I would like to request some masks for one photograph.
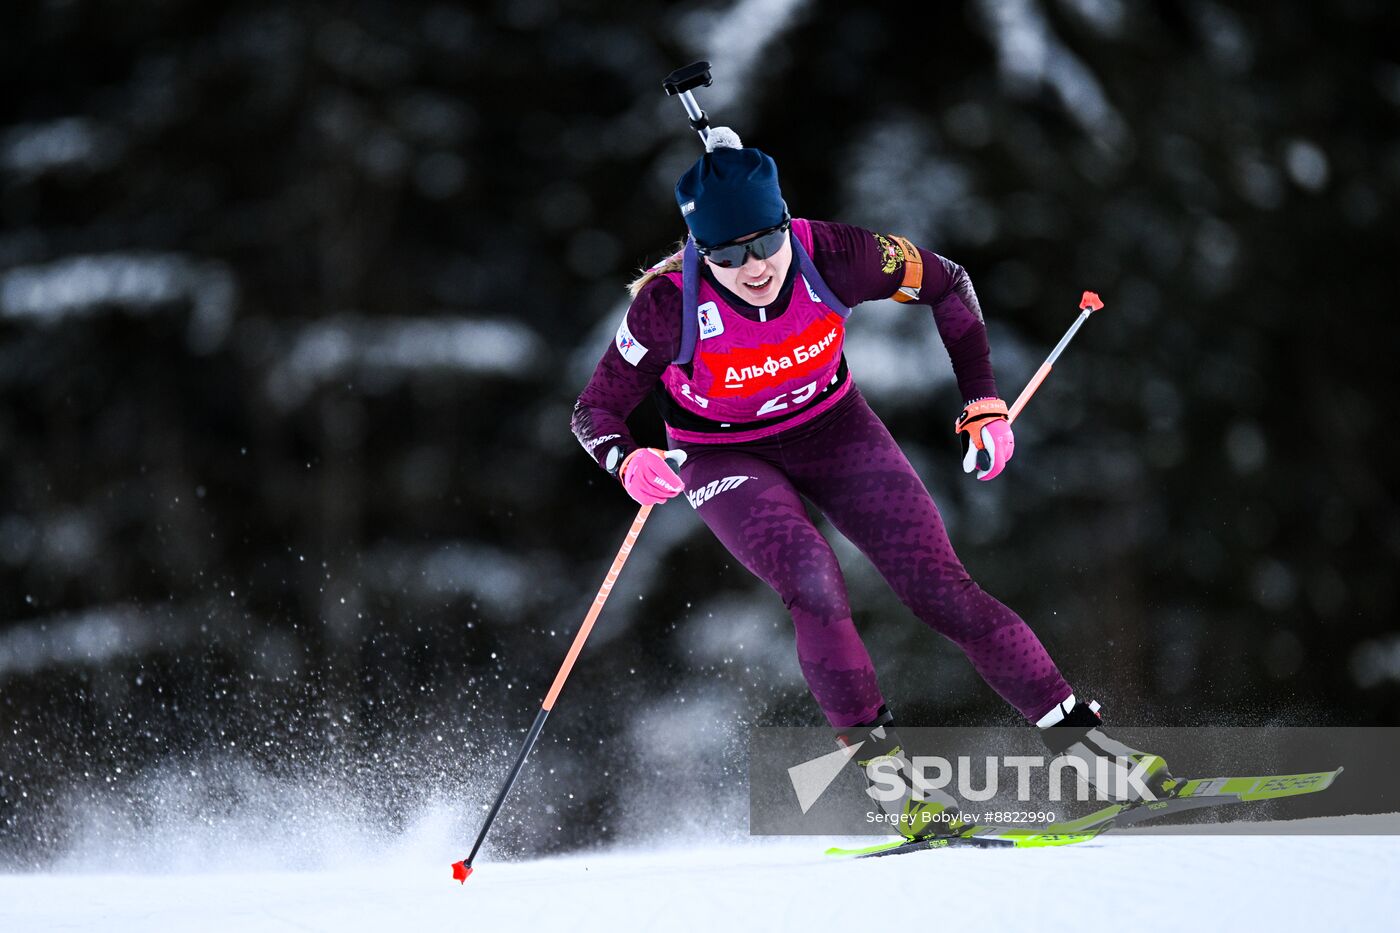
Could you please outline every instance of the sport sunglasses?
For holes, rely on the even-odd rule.
[[[714,265],[723,268],[730,268],[744,265],[750,255],[759,260],[765,259],[782,249],[790,223],[790,218],[786,217],[779,225],[762,231],[751,239],[740,242],[732,242],[712,247],[696,245],[697,252]]]

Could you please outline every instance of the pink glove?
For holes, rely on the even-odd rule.
[[[619,472],[624,488],[633,499],[643,505],[653,505],[661,503],[679,494],[684,488],[683,481],[667,461],[667,457],[678,463],[683,463],[685,458],[684,451],[664,451],[654,448],[639,448],[631,453],[624,459]]]
[[[964,446],[963,469],[970,474],[976,467],[978,480],[987,481],[998,476],[1014,453],[1014,435],[1007,417],[1008,412],[1005,403],[1001,399],[992,398],[975,400],[965,407],[956,424],[956,431],[961,435]]]
[[[978,466],[977,480],[988,481],[998,476],[1014,453],[1014,436],[1010,423],[998,418],[983,425],[980,432],[985,454],[981,456],[973,450],[969,450],[969,455],[964,458],[964,472],[972,472],[974,466]],[[982,468],[986,463],[990,463],[990,468]]]

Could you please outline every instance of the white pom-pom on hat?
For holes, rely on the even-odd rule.
[[[731,128],[723,126],[718,126],[709,128],[706,144],[706,152],[712,152],[718,148],[725,148],[740,149],[744,148],[741,140],[737,133]]]

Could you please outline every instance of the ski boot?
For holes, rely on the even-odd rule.
[[[955,798],[939,789],[927,788],[920,793],[915,792],[912,768],[902,743],[893,727],[893,715],[882,706],[876,720],[868,724],[849,727],[837,735],[838,742],[847,748],[868,783],[871,797],[879,802],[889,823],[902,835],[911,841],[935,835],[956,833],[967,825],[959,817],[960,811]],[[880,799],[889,795],[891,772],[904,790],[892,800]]]
[[[1177,784],[1162,757],[1135,749],[1103,733],[1098,701],[1083,703],[1072,694],[1037,721],[1043,741],[1055,757],[1065,756],[1077,763],[1076,769],[1081,779],[1115,799],[1134,802],[1171,797]],[[1153,797],[1145,797],[1134,785],[1139,782]],[[1130,774],[1137,775],[1137,781],[1130,780]]]

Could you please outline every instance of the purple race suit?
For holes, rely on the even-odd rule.
[[[652,395],[667,425],[669,446],[685,449],[690,456],[681,471],[687,501],[734,557],[777,592],[794,620],[799,666],[830,724],[840,728],[872,722],[884,702],[870,658],[852,620],[844,580],[831,546],[809,519],[804,500],[816,506],[869,559],[916,617],[960,647],[985,681],[1032,722],[1072,692],[1034,633],[1018,615],[976,586],[953,550],[937,507],[908,460],[856,388],[841,352],[848,308],[865,301],[890,298],[903,281],[905,259],[900,245],[879,234],[843,224],[793,220],[794,259],[778,297],[767,308],[754,308],[718,284],[699,262],[694,351],[688,362],[675,363],[683,348],[683,282],[681,273],[660,274],[639,292],[574,409],[573,430],[580,443],[600,462],[610,447],[637,448],[625,420],[646,395]],[[918,303],[929,304],[965,401],[997,395],[981,310],[964,269],[939,255],[920,249],[925,273]]]

